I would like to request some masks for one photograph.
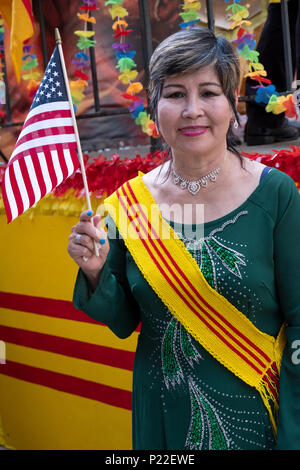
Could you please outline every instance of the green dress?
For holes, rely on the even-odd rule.
[[[274,167],[263,179],[247,200],[239,207],[225,216],[200,226],[185,225],[170,223],[195,259],[209,284],[248,317],[258,329],[276,337],[283,321],[287,322],[287,341],[282,362],[280,384],[280,397],[277,440],[273,435],[268,413],[257,390],[249,386],[222,365],[189,335],[147,283],[121,238],[110,239],[110,251],[96,290],[90,295],[88,283],[82,271],[78,273],[74,294],[74,305],[94,319],[106,324],[119,338],[127,338],[141,324],[133,372],[133,395],[132,412],[134,449],[163,450],[237,450],[300,449],[300,249],[300,196],[293,179]],[[107,216],[108,234],[115,233],[112,219]]]

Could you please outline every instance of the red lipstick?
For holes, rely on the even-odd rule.
[[[180,133],[186,136],[191,137],[197,136],[201,135],[206,132],[207,128],[208,127],[202,126],[187,126],[179,129]]]

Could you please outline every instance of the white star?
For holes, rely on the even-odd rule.
[[[55,70],[53,73],[54,76],[57,76],[58,74],[57,70],[56,72]]]
[[[47,93],[46,97],[49,98],[51,97],[51,94],[49,93]]]
[[[44,87],[46,89],[50,86],[47,84],[45,84]]]
[[[59,91],[57,94],[59,95],[57,96],[62,96],[62,92]]]
[[[53,82],[54,79],[51,77],[49,78],[49,82]]]
[[[55,92],[55,88],[53,86],[51,89],[52,92]]]
[[[59,84],[61,83],[57,81],[55,84],[57,86],[61,85]]]
[[[54,61],[51,65],[51,67],[55,67],[56,65],[56,63]]]
[[[44,91],[41,90],[40,93],[42,96],[44,93]]]

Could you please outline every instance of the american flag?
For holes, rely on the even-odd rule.
[[[58,47],[54,50],[23,126],[15,147],[7,166],[2,183],[2,195],[8,223],[30,208],[67,178],[72,175],[79,166],[79,162],[76,150],[77,146],[74,128]]]

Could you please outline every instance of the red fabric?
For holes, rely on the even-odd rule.
[[[22,0],[22,2],[27,11],[30,18],[32,22],[33,25],[34,23],[34,19],[33,15],[32,8],[31,0]]]

